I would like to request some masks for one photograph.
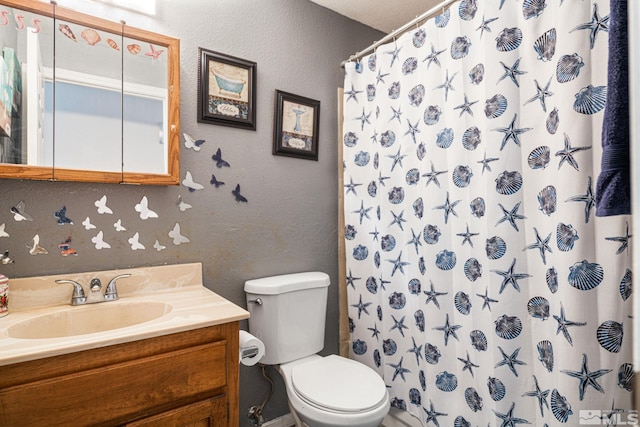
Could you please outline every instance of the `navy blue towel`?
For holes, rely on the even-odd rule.
[[[607,98],[604,116],[602,137],[603,155],[601,162],[601,172],[596,183],[596,216],[609,216],[627,214],[631,213],[630,155],[629,108],[628,59],[627,0],[610,0],[608,77],[607,86]]]

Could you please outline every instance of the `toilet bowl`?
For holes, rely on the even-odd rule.
[[[320,427],[346,426],[353,427],[378,427],[388,412],[390,405],[389,397],[385,384],[376,372],[361,363],[335,355],[325,356],[314,355],[281,365],[277,368],[285,382],[289,406],[299,426]]]

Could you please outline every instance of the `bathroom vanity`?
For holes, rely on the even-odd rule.
[[[17,305],[7,317],[0,319],[0,425],[38,426],[42,425],[211,426],[238,426],[238,357],[239,321],[248,317],[248,312],[203,287],[200,264],[179,265],[11,280],[12,301]],[[54,283],[60,279],[73,279],[86,286],[95,276],[104,281],[121,273],[130,273],[131,277],[118,281],[119,301],[72,308],[67,300],[71,295],[71,287]],[[54,336],[79,333],[74,329],[50,331],[40,325],[38,319],[75,318],[72,310],[88,310],[96,317],[118,314],[127,326],[76,335]],[[153,314],[151,321],[143,316],[140,323],[125,314],[131,307],[137,312],[144,311],[144,304],[155,306],[166,304],[164,312]],[[41,329],[30,338],[25,332],[31,324]],[[37,301],[43,301],[44,295],[52,304],[37,306]],[[102,309],[112,304],[116,311]]]

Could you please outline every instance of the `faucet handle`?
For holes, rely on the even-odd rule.
[[[118,279],[131,276],[131,274],[126,273],[122,274],[116,276],[110,280],[106,288],[104,298],[105,301],[114,301],[119,299],[117,291],[116,282]]]
[[[65,279],[54,280],[57,284],[71,284],[75,287],[71,299],[71,305],[75,306],[76,305],[81,305],[86,303],[86,297],[83,289],[81,285],[77,281]]]

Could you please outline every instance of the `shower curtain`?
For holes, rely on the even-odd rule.
[[[602,120],[607,90],[607,50],[609,7],[607,0],[463,0],[360,60],[345,64],[343,111],[344,203],[347,283],[352,357],[374,368],[386,382],[393,406],[410,412],[428,426],[598,425],[632,423],[638,417],[631,409],[632,354],[631,221],[630,216],[601,218],[594,215],[594,188],[600,165]]]

